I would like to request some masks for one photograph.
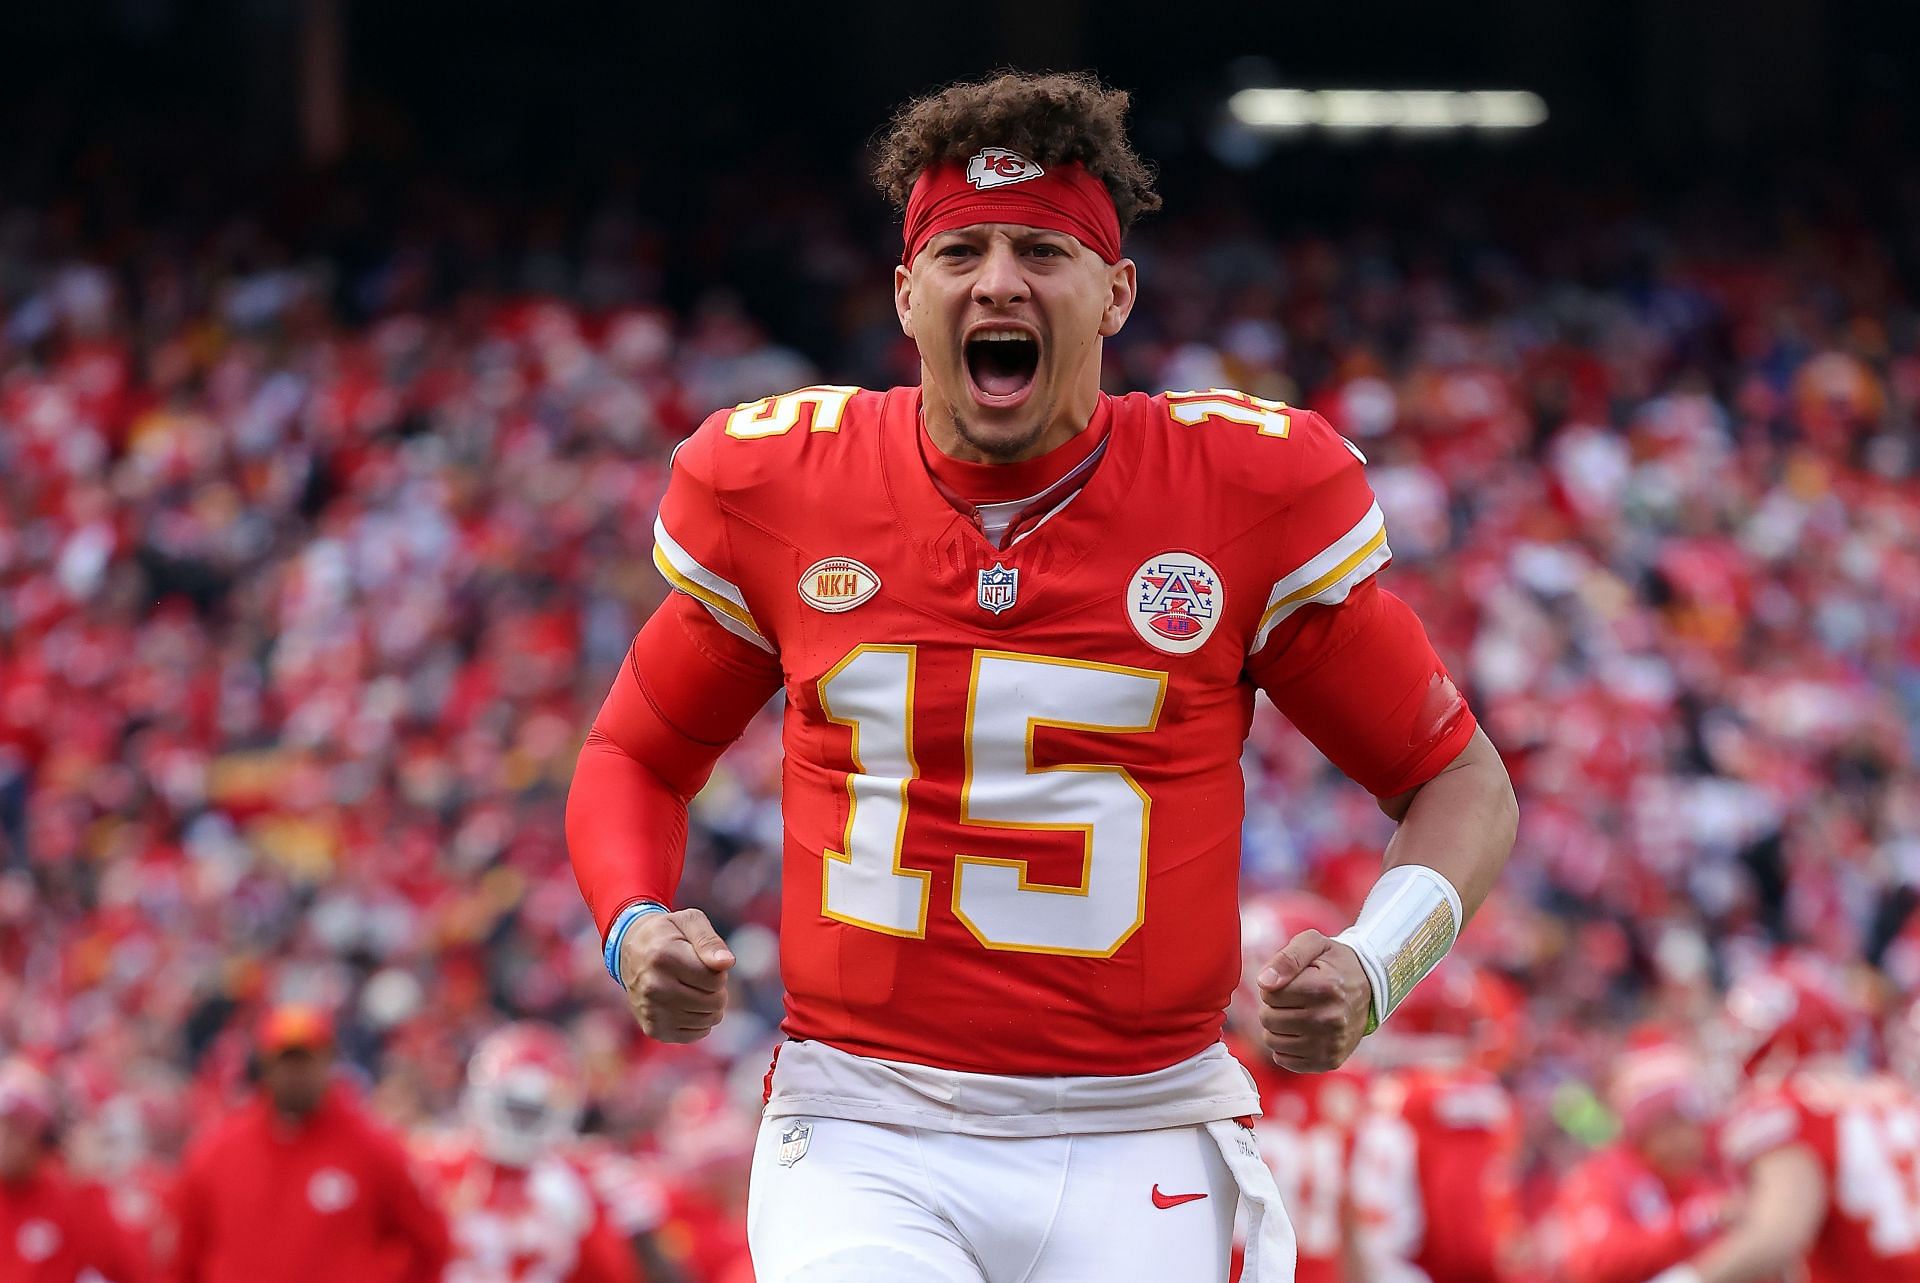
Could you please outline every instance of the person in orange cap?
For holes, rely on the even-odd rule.
[[[286,1005],[269,1010],[257,1033],[259,1097],[210,1131],[186,1155],[176,1197],[180,1239],[175,1264],[175,1283],[312,1283],[335,1279],[364,1279],[384,1283],[430,1283],[441,1278],[451,1250],[445,1217],[417,1184],[401,1142],[367,1115],[348,1085],[333,1075],[333,1026],[325,1012],[308,1006]]]

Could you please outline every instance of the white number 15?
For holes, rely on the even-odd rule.
[[[956,853],[952,912],[989,949],[1104,958],[1119,949],[1144,920],[1147,844],[1152,800],[1123,766],[1094,763],[1035,765],[1034,731],[1042,727],[1131,735],[1155,729],[1165,697],[1165,672],[992,650],[973,654],[967,705],[960,824],[999,830],[1078,832],[1083,835],[1082,877],[1072,887],[1032,882],[1027,861]],[[822,912],[831,919],[887,934],[917,938],[925,935],[932,873],[903,866],[909,782],[919,776],[913,750],[917,647],[863,644],[819,680],[818,694],[827,719],[852,729],[853,770],[848,777],[849,811],[842,851],[825,851]]]

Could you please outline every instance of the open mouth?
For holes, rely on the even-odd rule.
[[[975,397],[985,406],[1010,407],[1023,402],[1033,385],[1041,353],[1038,338],[1029,331],[1009,328],[982,327],[969,336],[964,343],[965,364]]]

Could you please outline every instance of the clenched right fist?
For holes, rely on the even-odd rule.
[[[723,1018],[727,1000],[726,974],[736,959],[701,910],[688,908],[665,914],[653,913],[632,924],[621,943],[620,966],[630,1009],[644,1033],[666,1043],[690,1043],[704,1037]]]

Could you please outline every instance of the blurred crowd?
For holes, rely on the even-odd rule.
[[[379,235],[338,196],[297,233],[264,218],[105,227],[61,203],[0,209],[0,1048],[52,1077],[76,1166],[175,1161],[187,1139],[247,1097],[254,1024],[274,1003],[313,1003],[334,1014],[340,1059],[390,1126],[423,1134],[457,1118],[471,1052],[510,1019],[561,1028],[577,1063],[587,1132],[635,1159],[658,1188],[723,1200],[708,1221],[734,1224],[762,1073],[777,1035],[778,721],[765,714],[696,799],[683,897],[721,922],[739,959],[732,1014],[712,1038],[682,1049],[641,1041],[607,975],[562,849],[562,808],[576,749],[633,634],[665,590],[648,559],[669,450],[711,409],[817,381],[885,386],[917,377],[890,308],[891,245],[863,197],[828,186],[753,194],[764,223],[715,224],[684,245],[619,207],[508,239],[487,207],[442,194]],[[1920,535],[1920,321],[1911,288],[1920,195],[1888,234],[1861,213],[1704,205],[1649,213],[1604,198],[1451,196],[1416,239],[1356,219],[1332,231],[1278,232],[1228,203],[1148,221],[1128,242],[1143,280],[1139,310],[1109,349],[1110,390],[1230,387],[1318,408],[1366,451],[1396,555],[1385,582],[1415,606],[1509,762],[1523,815],[1511,871],[1460,947],[1514,996],[1498,1072],[1519,1108],[1529,1196],[1544,1205],[1556,1177],[1611,1132],[1605,1068],[1644,1029],[1703,1030],[1727,983],[1789,941],[1848,966],[1872,1003],[1893,1011],[1920,988]],[[1350,913],[1374,875],[1389,822],[1264,707],[1248,746],[1247,889],[1307,888]],[[688,1280],[721,1279],[698,1245],[665,1196],[654,1226]],[[667,290],[685,260],[777,289]]]

